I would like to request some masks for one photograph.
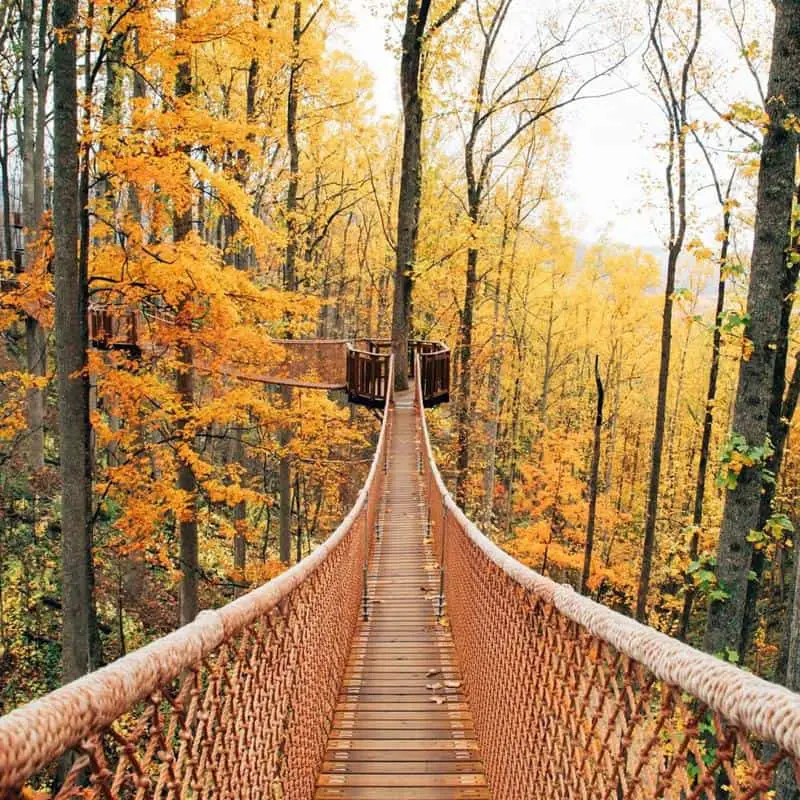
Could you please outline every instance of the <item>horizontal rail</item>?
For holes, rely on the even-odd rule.
[[[415,392],[423,443],[423,480],[429,500],[434,551],[443,572],[447,610],[465,680],[493,798],[545,797],[686,798],[764,798],[776,782],[800,771],[800,696],[649,628],[531,570],[497,547],[468,519],[449,494],[434,460],[418,379]]]
[[[368,477],[352,509],[333,534],[306,558],[275,579],[219,609],[202,611],[195,621],[101,669],[75,681],[0,718],[0,800],[19,797],[24,784],[52,791],[59,761],[67,751],[77,754],[67,777],[54,796],[61,799],[74,796],[75,787],[89,780],[104,798],[143,796],[155,798],[199,796],[228,797],[281,797],[311,800],[363,595],[363,565],[368,559],[382,490],[392,396],[390,390],[385,401],[383,423]]]

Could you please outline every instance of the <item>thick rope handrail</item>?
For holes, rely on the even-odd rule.
[[[380,434],[368,476],[351,510],[333,534],[303,560],[269,582],[219,609],[202,611],[195,621],[108,665],[0,717],[0,798],[13,797],[26,781],[60,757],[91,737],[99,735],[122,716],[186,673],[193,671],[224,643],[240,635],[259,620],[266,619],[322,570],[362,519],[366,532],[377,514],[377,491],[386,450],[392,395],[391,389],[387,394]],[[353,615],[353,626],[358,612],[359,590]],[[313,774],[307,781],[313,790]],[[393,359],[388,369],[392,376]]]
[[[689,695],[742,734],[775,745],[800,766],[800,695],[701,651],[612,610],[576,592],[570,585],[557,583],[522,564],[491,541],[464,513],[451,496],[436,465],[428,427],[423,408],[419,378],[416,382],[416,404],[419,416],[424,465],[429,477],[429,503],[441,503],[443,524],[439,536],[452,536],[454,530],[463,533],[475,553],[479,554],[512,584],[553,609],[598,642],[603,643],[647,670],[659,681]],[[780,754],[770,764],[759,764],[752,769],[762,776],[775,772]],[[446,572],[450,568],[446,560],[452,548],[439,542]],[[458,621],[453,618],[454,634],[458,648]],[[761,796],[756,793],[730,796]],[[459,611],[451,608],[451,617]]]

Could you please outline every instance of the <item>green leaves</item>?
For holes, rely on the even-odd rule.
[[[716,562],[716,557],[709,553],[704,553],[696,560],[691,562],[687,569],[687,573],[693,581],[697,594],[702,596],[713,602],[719,602],[727,600],[730,595],[719,582],[715,572]]]
[[[751,446],[742,434],[732,432],[723,446],[720,456],[720,468],[716,480],[716,486],[732,490],[736,489],[740,475],[745,469],[752,468],[760,469],[762,480],[767,483],[774,483],[775,478],[774,473],[769,470],[765,469],[765,465],[775,452],[769,435],[766,436],[763,444],[758,446]]]
[[[773,544],[787,547],[791,547],[792,542],[790,534],[794,533],[794,525],[787,515],[779,512],[774,512],[767,521],[763,530],[750,530],[747,536],[747,541],[751,543],[756,550],[762,550]]]
[[[741,328],[746,327],[750,321],[750,315],[746,313],[740,313],[734,310],[728,310],[720,313],[718,322],[721,330],[725,333],[739,333]]]

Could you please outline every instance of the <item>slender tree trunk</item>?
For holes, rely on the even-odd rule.
[[[499,299],[502,270],[502,260],[500,261],[494,296],[494,317],[492,333],[494,348],[487,377],[487,396],[489,400],[486,425],[486,462],[483,479],[483,491],[484,497],[480,523],[486,533],[493,523],[494,511],[494,494],[496,467],[496,460],[501,394],[501,376],[503,364],[503,344],[499,321]]]
[[[555,284],[553,284],[549,300],[549,311],[547,321],[547,327],[545,341],[545,348],[543,360],[543,374],[541,394],[539,404],[539,411],[541,422],[544,428],[548,428],[548,421],[547,414],[549,402],[550,381],[552,374],[552,337],[553,333]]]
[[[283,451],[279,460],[278,482],[279,486],[279,556],[281,561],[288,565],[291,559],[291,513],[292,475],[290,455],[285,451],[291,441],[292,433],[290,426],[284,424],[279,431],[279,444]],[[292,399],[292,387],[282,386],[281,393],[286,411],[291,409]]]
[[[767,97],[783,99],[766,104],[770,122],[764,137],[761,155],[754,241],[747,306],[749,320],[744,333],[753,347],[749,358],[740,362],[739,381],[734,408],[733,430],[742,436],[750,447],[762,447],[770,431],[770,422],[777,400],[782,401],[785,374],[779,374],[779,349],[785,345],[782,328],[787,302],[786,286],[787,274],[786,252],[791,225],[798,137],[786,120],[790,115],[800,115],[800,0],[782,0],[774,4],[776,13],[773,40],[773,50]],[[728,489],[717,554],[717,577],[728,598],[710,604],[704,646],[711,653],[732,651],[744,656],[748,589],[754,549],[748,539],[750,530],[760,530],[762,526],[764,481],[762,467],[772,468],[769,462],[742,470],[735,489]]]
[[[721,245],[719,262],[720,272],[717,291],[717,297],[711,359],[697,475],[696,480],[692,522],[693,528],[690,541],[689,552],[689,562],[697,561],[699,553],[700,530],[702,526],[705,491],[709,457],[721,353],[721,316],[724,310],[728,251],[732,217],[726,205],[723,215],[723,231],[724,237]],[[687,636],[695,594],[691,577],[687,583],[678,636],[685,641]]]
[[[618,423],[620,407],[620,395],[622,352],[621,343],[619,347],[620,352],[616,352],[618,344],[615,340],[612,344],[612,362],[609,366],[607,374],[607,384],[613,383],[612,406],[609,421],[609,428],[607,449],[605,457],[605,464],[603,486],[603,492],[608,495],[612,494],[614,479],[614,466],[618,429]]]
[[[664,71],[669,97],[662,91],[670,124],[670,156],[666,172],[670,226],[670,238],[662,320],[658,389],[646,509],[641,571],[636,604],[636,619],[644,622],[647,618],[647,603],[656,533],[660,485],[662,455],[664,440],[672,338],[672,315],[677,263],[682,251],[686,228],[686,204],[687,192],[686,169],[686,143],[688,119],[686,108],[689,75],[699,42],[702,28],[702,0],[696,0],[694,40],[683,63],[680,87],[676,96],[666,67]],[[651,43],[658,53],[663,66],[664,56],[660,48],[659,15],[663,4],[659,0],[657,14],[651,30]],[[677,151],[677,193],[673,185],[673,159]]]
[[[460,336],[460,358],[459,393],[457,407],[457,451],[456,468],[457,472],[456,487],[456,501],[461,507],[466,508],[467,498],[467,482],[469,478],[472,374],[472,342],[475,304],[478,284],[477,274],[478,250],[472,247],[468,251],[464,303],[461,315]]]
[[[298,82],[301,68],[299,50],[301,35],[301,19],[302,5],[301,0],[295,0],[293,15],[292,63],[290,68],[287,107],[287,144],[289,155],[289,179],[286,204],[287,238],[283,278],[284,288],[292,292],[296,289],[297,281],[296,277],[297,241],[297,206],[300,156],[297,135],[297,123],[299,92]]]
[[[298,83],[301,66],[299,50],[302,33],[301,21],[302,7],[301,0],[295,0],[293,8],[293,51],[287,102],[287,143],[289,154],[289,179],[286,204],[287,236],[283,275],[283,286],[286,291],[297,291],[296,259],[298,246],[297,239],[298,234],[296,221],[299,178],[299,162],[300,154],[297,136],[297,124],[299,89]],[[291,562],[291,519],[292,473],[290,456],[286,450],[292,438],[291,426],[284,425],[279,432],[279,444],[282,450],[279,462],[278,480],[279,490],[279,556],[284,565]],[[291,410],[293,395],[291,387],[283,386],[280,391],[286,411]]]
[[[0,176],[2,180],[3,220],[3,231],[4,259],[13,260],[13,248],[11,222],[12,209],[11,208],[9,148],[8,122],[12,98],[8,96],[5,99],[5,106],[2,112],[2,157],[0,161]]]
[[[49,78],[49,71],[47,67],[47,52],[50,29],[48,23],[49,0],[41,0],[38,36],[37,73],[37,100],[36,104],[35,141],[33,159],[33,212],[38,228],[41,222],[41,218],[45,210],[45,183],[44,176],[46,128],[48,111],[47,106],[47,101]]]
[[[87,276],[82,274],[78,258],[78,152],[76,42],[75,30],[78,23],[78,0],[53,0],[53,26],[64,33],[55,40],[53,56],[54,93],[53,119],[54,141],[54,255],[56,307],[55,321],[57,348],[62,498],[63,602],[62,671],[64,681],[72,680],[92,669],[97,662],[92,643],[95,638],[95,619],[93,601],[92,534],[92,473],[90,443],[89,384],[85,371],[88,345],[87,314],[88,295]]]
[[[135,186],[130,185],[128,189],[128,201],[132,218],[141,225],[142,222],[142,210],[141,199]],[[144,101],[147,95],[147,88],[144,79],[137,70],[133,75],[132,97],[134,106],[136,106],[138,101]],[[138,31],[133,31],[133,48],[135,56],[138,59],[142,57],[139,41],[139,35]]]
[[[197,481],[190,464],[181,461],[178,468],[178,488],[185,493],[187,499],[179,520],[179,543],[182,578],[180,586],[180,624],[184,625],[194,620],[199,611],[199,553],[197,511]],[[193,351],[190,343],[184,341],[179,347],[179,366],[175,385],[186,415],[190,414],[194,404],[194,380]],[[184,52],[182,43],[176,56],[179,60],[175,84],[175,96],[179,99],[189,96],[192,90],[191,68],[188,53]],[[179,245],[192,231],[192,211],[191,203],[185,208],[177,208],[173,215],[173,241]],[[187,19],[187,5],[185,0],[177,0],[175,8],[175,21],[180,35],[181,27]]]
[[[584,561],[580,584],[580,592],[585,594],[591,573],[591,563],[594,539],[600,458],[603,417],[604,389],[599,370],[599,356],[595,356],[595,379],[597,394],[597,399],[589,492],[589,505],[586,540],[584,551]]]
[[[35,132],[33,31],[34,23],[34,0],[23,0],[21,9],[22,39],[23,124],[22,157],[23,174],[22,187],[22,219],[25,230],[25,244],[23,260],[23,267],[26,271],[32,269],[34,258],[34,243],[38,237],[39,219],[37,215],[35,186],[36,182],[36,145]],[[39,388],[30,388],[26,395],[28,436],[27,441],[28,464],[31,470],[40,470],[44,465],[44,391]],[[32,375],[39,377],[46,375],[46,339],[41,324],[35,318],[28,316],[25,321],[27,370]]]

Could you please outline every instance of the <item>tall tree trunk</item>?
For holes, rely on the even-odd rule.
[[[131,214],[134,220],[141,225],[142,221],[142,210],[141,199],[135,185],[130,185],[128,189],[128,202]],[[138,101],[144,101],[147,95],[147,89],[146,82],[138,70],[133,73],[132,99],[135,107]],[[142,56],[139,39],[139,31],[133,30],[133,50],[136,58],[140,59]]]
[[[300,155],[297,134],[297,124],[299,93],[298,81],[302,65],[299,52],[301,33],[301,20],[302,4],[301,0],[295,0],[293,15],[292,63],[290,68],[287,104],[287,143],[289,155],[289,179],[286,204],[287,243],[284,264],[283,284],[285,289],[293,291],[297,288],[296,265],[298,245],[297,218],[296,220],[299,176],[299,161]]]
[[[800,691],[800,581],[798,581],[797,553],[795,553],[793,573],[793,599],[785,619],[781,652],[779,656],[778,679],[783,678],[786,687],[796,692]],[[783,761],[777,773],[775,800],[797,800],[800,795],[791,765]],[[788,388],[784,408],[784,415],[788,429],[800,398],[800,351],[796,355],[793,377]]]
[[[749,320],[744,333],[753,346],[749,358],[740,362],[739,382],[735,401],[733,430],[742,436],[750,447],[762,447],[768,435],[778,387],[781,401],[786,376],[779,373],[779,349],[786,344],[782,339],[783,318],[786,312],[787,248],[791,224],[798,136],[786,122],[789,115],[800,115],[800,0],[781,0],[774,4],[776,13],[773,37],[773,50],[767,97],[782,98],[783,102],[772,101],[766,105],[770,121],[764,137],[760,163],[755,230],[747,308]],[[748,539],[749,533],[762,527],[764,479],[761,468],[772,466],[767,462],[742,470],[735,488],[727,491],[717,555],[717,577],[728,598],[710,604],[704,645],[709,652],[716,653],[732,650],[742,656],[745,648],[746,612],[753,548]]]
[[[580,584],[580,592],[585,594],[591,572],[591,563],[594,539],[600,458],[603,415],[604,389],[599,370],[599,356],[595,356],[595,379],[597,394],[597,398],[589,492],[589,507],[583,567]]]
[[[545,339],[545,347],[543,359],[543,374],[541,394],[539,404],[539,412],[542,426],[547,429],[548,425],[547,410],[548,412],[550,383],[552,374],[552,361],[554,310],[555,283],[552,284],[549,300],[549,311],[547,321],[547,327]]]
[[[92,645],[95,638],[95,619],[93,601],[92,534],[92,472],[90,444],[89,383],[85,373],[88,343],[87,319],[88,287],[86,274],[82,274],[78,258],[78,155],[76,37],[78,18],[78,0],[53,0],[53,26],[63,34],[55,39],[53,55],[54,96],[53,117],[54,143],[54,257],[56,308],[55,320],[57,348],[60,439],[60,463],[62,486],[63,629],[62,642],[62,674],[65,681],[72,680],[94,668],[97,656]]]
[[[659,0],[650,35],[651,46],[656,50],[667,86],[660,90],[670,124],[670,154],[666,172],[670,234],[662,322],[658,389],[646,509],[641,571],[636,604],[636,619],[646,622],[648,594],[655,542],[659,498],[661,465],[664,439],[672,337],[672,314],[677,262],[682,251],[686,228],[687,183],[686,178],[686,138],[688,134],[688,118],[686,108],[689,76],[698,46],[702,29],[702,0],[696,0],[694,38],[682,66],[680,84],[677,93],[673,86],[661,47],[660,26],[660,14],[663,3]],[[677,152],[677,194],[673,183],[674,157]]]
[[[795,219],[792,232],[790,253],[792,258],[788,259],[782,278],[782,301],[778,340],[775,350],[775,362],[767,428],[774,452],[769,461],[769,468],[774,476],[774,480],[767,481],[761,494],[757,530],[763,530],[773,513],[779,474],[780,476],[794,405],[789,411],[788,406],[797,401],[795,380],[799,377],[795,372],[785,399],[786,375],[788,363],[791,320],[800,267],[800,224]],[[748,581],[742,641],[742,653],[747,652],[757,621],[756,606],[761,586],[761,580],[765,566],[765,552],[763,548],[754,551],[752,555],[751,570],[754,579]],[[800,208],[800,184],[796,189],[796,210]]]
[[[500,413],[503,358],[503,348],[505,321],[500,322],[500,294],[505,243],[507,229],[504,228],[504,233],[496,283],[494,291],[494,310],[492,334],[493,350],[490,369],[487,375],[487,396],[489,400],[486,424],[486,462],[483,479],[483,506],[480,517],[482,527],[486,533],[493,523],[494,513],[494,493],[496,469],[496,458]],[[513,252],[512,254],[512,274],[509,278],[509,290],[513,277]]]
[[[723,231],[724,237],[721,245],[719,263],[719,276],[710,368],[696,481],[692,522],[693,528],[690,541],[689,552],[689,562],[697,561],[699,553],[700,530],[702,526],[705,490],[709,457],[721,353],[721,316],[724,309],[728,252],[731,227],[731,215],[729,207],[725,205],[723,215]],[[693,581],[689,578],[684,599],[678,636],[685,641],[687,636],[695,594],[693,587]]]
[[[299,74],[302,67],[299,50],[302,33],[301,19],[302,11],[302,0],[295,0],[293,8],[293,19],[292,60],[287,101],[287,143],[289,154],[289,179],[286,204],[287,240],[283,272],[283,289],[293,292],[297,290],[296,260],[298,247],[297,219],[300,151],[297,136],[297,125],[299,94]],[[286,449],[291,441],[292,433],[290,426],[284,424],[279,431],[279,444],[282,450],[279,462],[278,482],[279,488],[279,557],[284,564],[289,564],[291,559],[291,518],[292,478],[291,459]],[[293,395],[291,387],[283,386],[280,391],[286,411],[291,410]]]
[[[48,88],[50,72],[47,67],[47,52],[50,29],[48,23],[49,0],[41,0],[38,36],[37,70],[36,89],[37,93],[35,131],[35,141],[33,159],[33,213],[39,227],[45,208],[45,178],[44,174],[45,154],[45,141],[48,110],[47,105]]]
[[[25,240],[23,267],[26,271],[31,269],[34,261],[34,244],[38,237],[39,219],[36,206],[35,178],[36,142],[35,132],[36,118],[34,104],[34,65],[33,46],[34,0],[23,0],[21,9],[22,39],[23,125],[22,154],[22,221],[25,228]],[[28,429],[27,448],[28,464],[31,470],[38,470],[44,467],[44,391],[39,388],[30,388],[26,394],[27,422]],[[39,321],[27,315],[25,322],[27,371],[32,375],[42,378],[46,373],[46,337]]]
[[[0,176],[2,183],[3,220],[3,241],[4,259],[13,260],[13,249],[11,219],[12,212],[11,205],[10,178],[10,155],[8,125],[12,97],[7,95],[4,99],[4,107],[2,113],[2,156],[0,160]]]
[[[456,418],[457,433],[456,486],[456,501],[461,507],[466,508],[467,498],[467,482],[469,477],[472,373],[472,341],[474,321],[474,311],[478,281],[477,275],[478,249],[470,247],[467,254],[467,265],[464,300],[461,316],[459,338],[460,362],[461,366],[458,387],[459,391]]]
[[[395,389],[401,391],[408,388],[408,346],[416,248],[419,222],[422,179],[422,165],[421,146],[423,119],[423,106],[420,88],[423,42],[431,0],[407,0],[406,16],[402,47],[400,79],[403,114],[403,147],[401,177],[398,204],[398,219],[391,337],[395,364]]]
[[[197,481],[190,464],[183,462],[178,467],[178,486],[186,495],[187,501],[179,520],[179,545],[182,576],[180,587],[180,624],[184,625],[194,620],[199,611],[198,585],[199,581],[199,554],[197,512]],[[178,346],[180,366],[177,373],[176,387],[186,414],[194,406],[194,372],[192,347],[187,341]],[[178,99],[187,97],[192,91],[191,67],[188,53],[183,51],[183,43],[175,57],[179,58],[175,84],[175,94]],[[173,216],[173,241],[179,245],[192,231],[192,211],[191,203],[185,208],[176,209]],[[187,17],[187,5],[185,0],[177,0],[175,8],[175,21],[179,32]]]

